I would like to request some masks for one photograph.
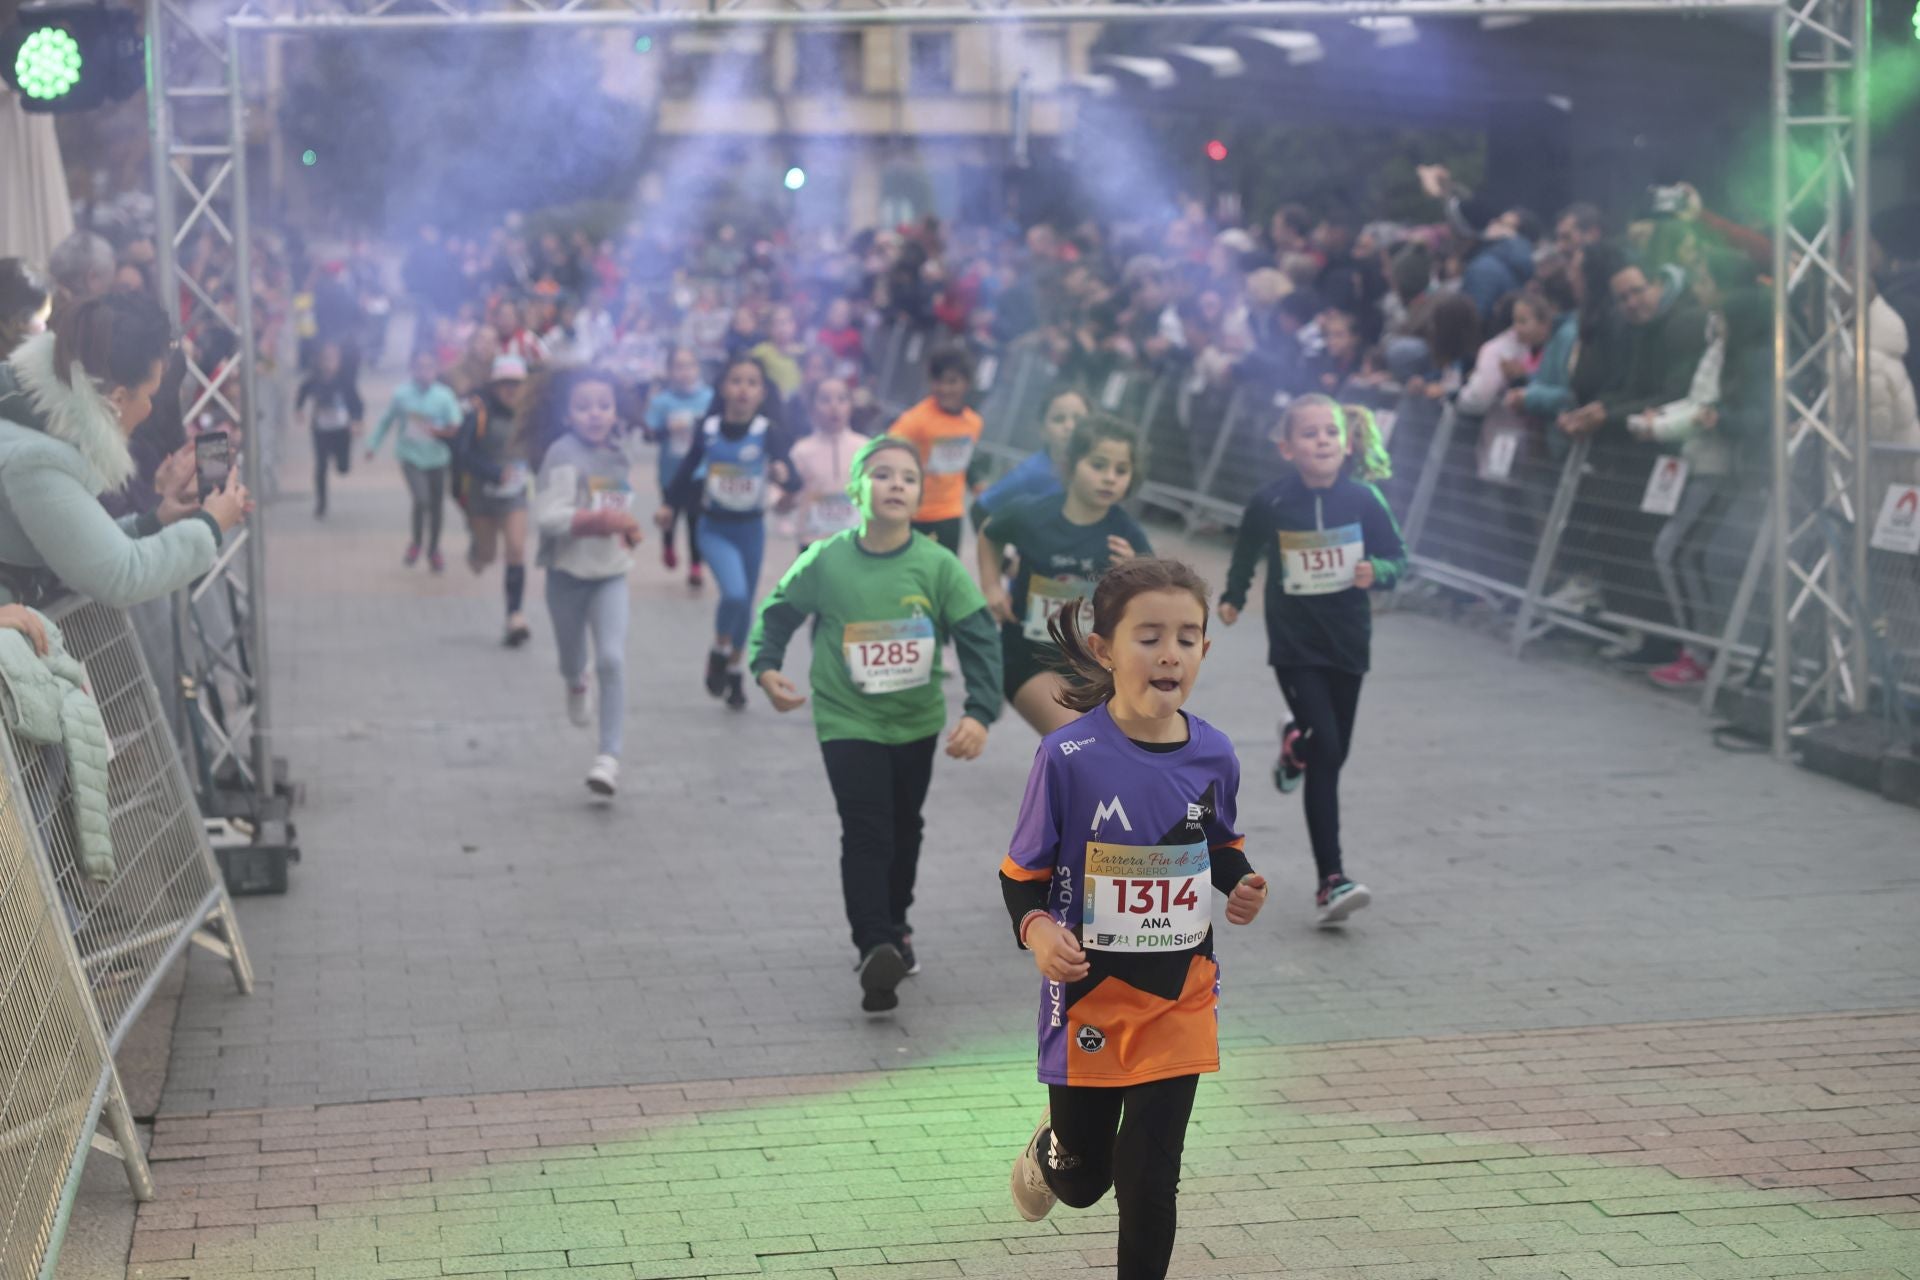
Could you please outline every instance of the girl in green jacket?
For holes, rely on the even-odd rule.
[[[923,827],[921,814],[946,713],[939,655],[949,637],[955,642],[966,687],[965,714],[945,739],[949,757],[976,759],[1002,706],[999,632],[983,598],[957,558],[911,527],[922,497],[919,453],[909,441],[879,436],[856,454],[850,492],[861,512],[861,526],[811,544],[763,604],[749,642],[748,665],[778,711],[794,711],[808,700],[780,670],[787,644],[809,615],[817,618],[810,675],[816,729],[842,825],[841,868],[846,910],[856,951],[863,1010],[876,1013],[897,1007],[900,980],[918,970],[907,913],[912,900]]]

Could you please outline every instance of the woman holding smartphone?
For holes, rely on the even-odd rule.
[[[39,605],[64,587],[113,607],[129,607],[182,588],[211,569],[224,535],[241,522],[252,507],[246,489],[230,471],[222,487],[200,498],[195,452],[183,449],[162,463],[154,485],[162,500],[153,512],[114,519],[100,504],[99,495],[123,487],[136,473],[127,438],[148,417],[173,340],[160,304],[145,295],[122,294],[92,300],[63,311],[50,330],[27,340],[0,369],[0,602]]]

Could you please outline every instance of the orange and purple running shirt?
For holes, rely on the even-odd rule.
[[[1016,929],[1029,910],[1043,910],[1079,936],[1091,969],[1086,979],[1068,985],[1044,979],[1038,1020],[1040,1081],[1066,1085],[1125,1086],[1218,1069],[1217,1012],[1218,972],[1212,941],[1213,891],[1230,892],[1250,870],[1239,834],[1234,830],[1239,768],[1230,740],[1198,717],[1188,715],[1189,740],[1172,751],[1156,751],[1126,738],[1102,705],[1041,741],[1000,878]]]

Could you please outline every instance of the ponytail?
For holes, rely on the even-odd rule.
[[[1107,570],[1094,590],[1090,633],[1111,642],[1131,601],[1139,595],[1162,591],[1188,592],[1201,604],[1203,633],[1212,597],[1206,581],[1187,563],[1169,559],[1140,557],[1120,561]],[[1079,714],[1090,711],[1109,701],[1114,693],[1113,672],[1098,660],[1081,629],[1082,608],[1061,609],[1049,623],[1049,635],[1061,654],[1058,668],[1069,678],[1055,698],[1060,705]]]

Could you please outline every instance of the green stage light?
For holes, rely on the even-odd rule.
[[[11,22],[0,24],[0,78],[19,92],[22,109],[40,113],[79,112],[124,99],[139,91],[145,83],[145,49],[138,15],[130,9],[109,7],[94,0],[43,0],[22,6]]]
[[[317,164],[317,152],[311,149],[306,149],[301,156],[301,161],[304,166],[312,167]]]
[[[68,31],[58,27],[43,27],[31,32],[22,43],[15,60],[15,74],[22,94],[41,101],[51,101],[67,94],[80,82],[84,61],[79,44]]]
[[[804,169],[798,166],[793,166],[786,171],[783,182],[787,190],[797,192],[803,188],[807,179]]]
[[[648,35],[639,35],[634,42],[634,51],[639,54],[645,54],[651,52],[654,46],[653,36]]]

